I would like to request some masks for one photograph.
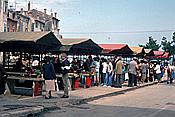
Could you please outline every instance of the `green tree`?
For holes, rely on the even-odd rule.
[[[175,33],[174,31],[172,38],[172,53],[170,54],[174,55],[175,53]]]
[[[169,52],[171,55],[173,52],[173,48],[172,44],[171,46],[172,42],[169,42],[166,37],[163,37],[161,43],[162,48],[164,51],[165,52]]]
[[[148,49],[153,49],[153,51],[158,51],[161,46],[158,44],[157,45],[157,40],[154,40],[153,37],[150,36],[149,38],[149,42],[146,43],[145,48]]]

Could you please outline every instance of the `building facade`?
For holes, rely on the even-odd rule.
[[[17,25],[18,21],[17,20],[17,16],[16,12],[15,12],[11,9],[8,10],[7,19],[7,32],[16,32],[17,30]]]
[[[8,6],[8,0],[0,0],[0,32],[7,32],[7,20]]]

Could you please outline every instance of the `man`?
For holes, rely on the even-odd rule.
[[[123,62],[121,57],[118,57],[118,60],[116,64],[116,69],[115,67],[116,71],[116,73],[117,77],[116,75],[117,81],[117,88],[122,88],[122,82],[121,84],[122,76],[122,72]]]
[[[62,63],[61,61],[61,66],[63,77],[62,76],[63,80],[64,90],[64,95],[60,98],[69,98],[68,89],[68,73],[70,69],[70,62],[69,62],[66,54],[64,53],[61,54]]]
[[[136,85],[137,87],[137,78],[136,78],[138,66],[136,60],[137,62],[137,58],[135,56],[132,61],[130,63],[128,67],[129,79],[128,83],[128,87],[133,87],[133,82],[135,87]]]

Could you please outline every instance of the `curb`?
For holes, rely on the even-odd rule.
[[[88,102],[100,99],[101,98],[107,97],[120,95],[125,93],[131,91],[142,88],[149,86],[151,86],[159,83],[157,82],[152,82],[154,83],[145,84],[141,86],[132,87],[130,88],[119,91],[114,92],[102,95],[92,97],[83,99],[74,99],[69,101],[69,103],[73,105],[77,105],[86,104]],[[162,81],[161,83],[165,82],[166,81]]]
[[[17,109],[12,111],[6,112],[1,114],[1,117],[12,117],[19,116],[17,117],[22,116],[27,116],[31,114],[31,115],[34,114],[42,112],[44,109],[44,107],[42,106],[38,106],[34,107],[30,107],[21,109]]]

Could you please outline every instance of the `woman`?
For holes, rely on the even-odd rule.
[[[46,61],[44,65],[43,66],[43,77],[45,80],[46,90],[45,99],[50,99],[51,97],[51,91],[55,90],[55,84],[54,79],[56,79],[56,77],[55,70],[53,65],[50,61],[50,57],[46,57]]]

